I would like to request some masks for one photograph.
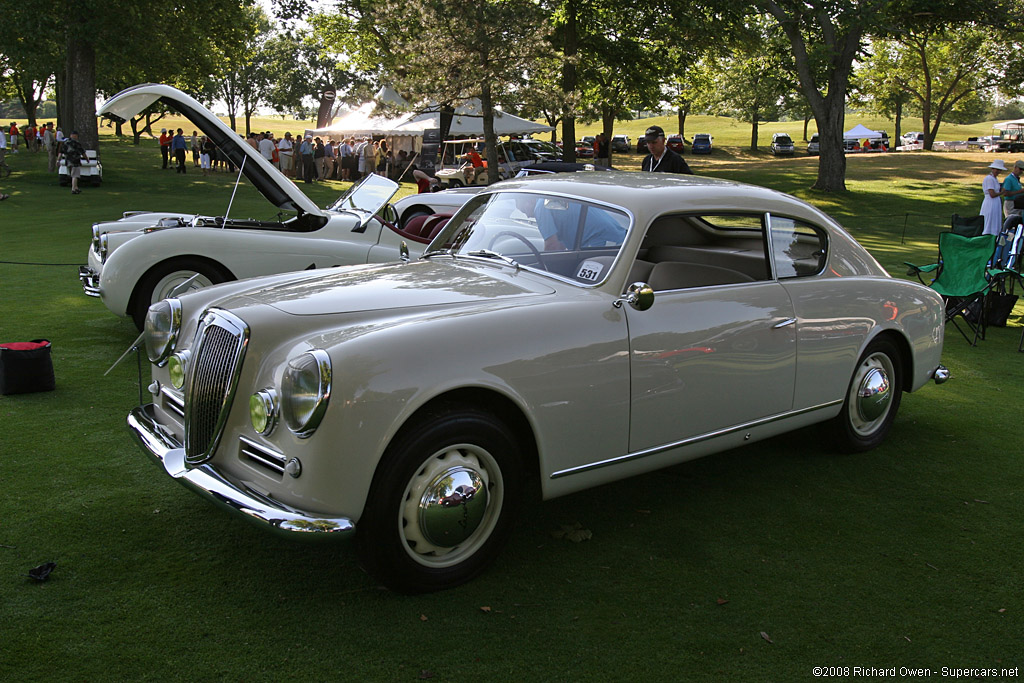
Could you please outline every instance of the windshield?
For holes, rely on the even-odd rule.
[[[788,136],[780,136],[776,138],[777,144],[786,145],[792,144],[792,139]]]
[[[335,202],[329,209],[335,211],[348,211],[371,216],[377,213],[391,198],[400,187],[397,183],[382,176],[370,174],[361,182],[354,185]]]
[[[456,255],[511,259],[515,264],[566,278],[584,284],[597,284],[606,278],[624,243],[631,224],[630,218],[625,212],[573,198],[523,192],[502,192],[475,197],[466,205],[435,239],[429,251],[445,250]]]

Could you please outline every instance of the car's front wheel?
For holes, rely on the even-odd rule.
[[[521,494],[522,468],[521,457],[515,436],[505,425],[488,413],[465,405],[444,405],[435,410],[398,436],[380,462],[356,532],[362,564],[389,588],[404,593],[422,593],[454,587],[475,577],[495,559],[510,532],[513,514]]]
[[[867,347],[857,364],[848,388],[841,413],[830,424],[836,447],[845,452],[861,452],[875,448],[884,440],[898,411],[902,396],[903,376],[902,360],[898,348],[891,340],[883,338],[874,341]]]
[[[233,279],[230,275],[215,265],[194,259],[177,259],[153,266],[140,280],[132,296],[129,312],[137,328],[142,331],[149,305],[175,294],[179,295]],[[182,287],[192,276],[196,276],[186,287]]]

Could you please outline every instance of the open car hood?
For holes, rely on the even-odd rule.
[[[161,84],[141,84],[126,89],[110,98],[100,108],[96,114],[124,122],[133,117],[158,100],[183,115],[218,146],[237,167],[244,161],[243,174],[270,202],[280,209],[326,217],[326,213],[314,203],[292,182],[248,144],[240,135],[228,127],[203,105],[188,95],[173,87]]]

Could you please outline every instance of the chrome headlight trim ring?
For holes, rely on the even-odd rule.
[[[293,358],[286,369],[282,384],[282,416],[289,429],[300,438],[307,438],[313,434],[318,427],[326,411],[331,392],[332,382],[332,368],[329,354],[321,349],[313,349]],[[306,417],[302,418],[295,414],[293,409],[296,392],[296,383],[299,373],[308,370],[300,366],[306,356],[310,357],[318,374],[316,395],[313,401],[313,408],[303,411]]]
[[[144,329],[144,338],[148,360],[162,368],[174,349],[181,331],[182,313],[180,300],[172,298],[173,299],[165,299],[153,304],[147,314]],[[152,329],[154,321],[154,309],[166,305],[169,309],[166,314],[168,318],[167,330],[162,332]],[[158,344],[153,338],[158,332],[167,336]]]

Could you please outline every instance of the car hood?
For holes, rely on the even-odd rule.
[[[152,104],[159,101],[182,114],[221,149],[236,166],[241,166],[244,159],[243,174],[269,201],[280,209],[322,216],[327,215],[275,167],[198,101],[177,89],[163,84],[141,84],[126,89],[107,100],[97,111],[98,115],[121,121],[127,121]]]
[[[476,262],[472,259],[458,260],[440,258],[432,260],[420,260],[408,263],[368,265],[294,273],[270,283],[265,282],[217,302],[216,306],[230,309],[255,304],[267,305],[291,315],[315,315],[468,304],[480,304],[527,296],[549,295],[555,291],[533,275],[502,265]]]

